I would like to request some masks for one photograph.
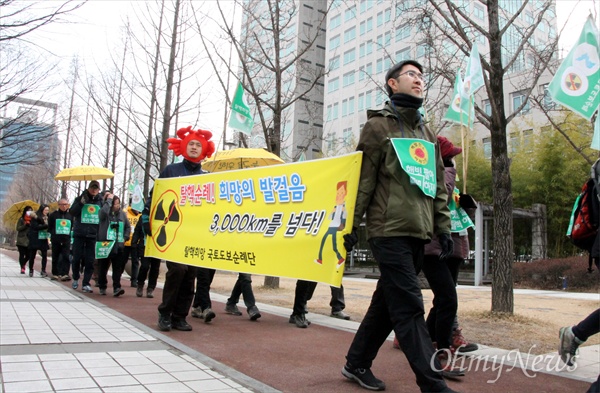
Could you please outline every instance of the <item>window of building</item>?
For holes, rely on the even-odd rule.
[[[365,74],[368,78],[369,77],[373,74],[372,69],[372,63],[370,62],[365,65]]]
[[[383,59],[378,59],[376,62],[376,73],[378,74],[383,72]]]
[[[339,102],[338,104],[337,102],[332,105],[332,120],[338,119],[339,115]]]
[[[525,104],[518,114],[522,115],[528,113],[530,109],[530,104],[525,95],[525,91],[519,91],[511,94],[512,102],[512,109],[513,113],[516,112],[519,107],[524,103],[526,103]]]
[[[485,137],[487,138],[483,138],[482,143],[483,141],[483,147],[484,157],[487,159],[491,159],[492,154],[491,147],[491,138],[489,137]]]
[[[358,73],[359,74],[358,78],[360,82],[361,81],[364,80],[366,75],[365,72],[365,67],[360,65]]]
[[[339,77],[338,79],[337,77],[330,80],[329,79],[328,86],[328,92],[333,92],[338,90],[339,88]]]
[[[345,52],[344,53],[344,65],[346,65],[352,63],[355,59],[355,48],[353,48]]]
[[[368,109],[372,107],[372,101],[371,99],[372,95],[372,91],[370,90],[365,93],[365,109]]]
[[[396,39],[395,37],[396,42],[402,41],[409,38],[411,33],[411,28],[410,24],[407,23],[399,27],[396,31]]]
[[[510,149],[511,153],[515,153],[519,150],[520,146],[520,136],[519,132],[513,132],[511,133],[510,134]]]
[[[359,57],[361,58],[365,56],[366,54],[366,43],[361,43],[359,47]]]
[[[340,35],[338,34],[330,39],[329,42],[329,49],[332,50],[333,50],[339,47],[341,43]]]
[[[341,14],[337,14],[330,19],[329,26],[332,31],[334,29],[341,25]]]
[[[376,107],[381,107],[383,103],[386,99],[387,97],[382,90],[377,90],[376,95],[376,99],[375,101]]]
[[[333,150],[335,147],[335,136],[332,132],[331,134],[328,134],[326,139],[327,141],[327,149],[329,150]]]
[[[372,31],[373,27],[373,18],[371,17],[367,19],[366,31],[368,32]]]
[[[364,110],[365,108],[365,104],[364,93],[360,93],[358,96],[358,108],[357,108],[359,112]]]
[[[383,25],[384,21],[383,16],[384,18],[383,11],[377,13],[377,26],[379,27]]]
[[[407,47],[396,52],[395,57],[395,62],[397,63],[404,60],[408,60],[411,58],[410,47]]]
[[[346,43],[350,42],[356,38],[356,29],[357,28],[353,27],[344,32],[344,43]]]
[[[486,115],[490,116],[492,115],[492,111],[491,104],[489,99],[485,99],[482,103],[483,110]]]
[[[391,41],[392,33],[389,31],[384,34],[384,44],[387,48],[391,43]]]
[[[528,129],[523,131],[523,149],[528,152],[532,152],[534,145],[533,133],[533,129]]]
[[[391,8],[389,8],[385,10],[384,15],[384,23],[387,23],[391,21],[391,17],[392,11],[391,13]]]
[[[350,146],[352,142],[352,127],[348,127],[350,128],[343,129],[343,143],[345,147]]]
[[[373,42],[372,40],[368,40],[366,43],[366,55],[368,55],[372,53],[373,51]]]
[[[354,114],[355,108],[355,97],[353,96],[348,99],[348,115],[350,115]]]
[[[351,71],[343,75],[343,87],[346,87],[354,84],[355,80],[355,71]]]
[[[356,18],[356,6],[352,6],[346,10],[345,13],[345,17],[344,19],[346,22],[352,19]]]
[[[340,56],[336,56],[332,58],[331,57],[329,64],[329,66],[330,70],[334,70],[340,67]]]
[[[429,45],[425,43],[424,43],[417,45],[416,56],[418,58],[420,58],[429,55],[431,49]]]
[[[543,106],[544,109],[549,110],[556,108],[556,104],[551,97],[548,89],[549,85],[550,84],[544,84],[540,86],[540,89],[543,94],[543,98],[542,102]]]
[[[345,98],[342,102],[342,111],[341,116],[344,117],[348,115],[348,100],[346,99]]]
[[[361,36],[365,34],[366,32],[366,21],[361,21],[359,27],[359,33]]]
[[[483,7],[477,4],[475,4],[474,7],[474,16],[479,19],[481,20],[485,20],[485,11]]]

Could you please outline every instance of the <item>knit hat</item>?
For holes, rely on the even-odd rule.
[[[462,148],[454,146],[453,143],[443,136],[437,136],[440,151],[443,159],[449,159],[456,156],[462,152]]]
[[[406,65],[412,65],[418,68],[418,69],[422,74],[423,68],[421,64],[416,61],[412,60],[406,60],[398,63],[391,67],[386,74],[384,84],[389,97],[393,94],[393,92],[388,84],[388,80],[394,78],[394,75],[402,69]]]
[[[187,160],[191,162],[198,163],[207,157],[211,157],[215,150],[215,146],[213,141],[209,141],[213,134],[210,131],[198,129],[193,131],[191,126],[188,127],[179,129],[176,133],[178,138],[171,138],[167,139],[168,144],[168,149],[173,150],[174,154],[178,156],[182,156]],[[188,156],[187,151],[187,145],[192,139],[200,142],[202,147],[202,151],[199,157],[193,159]]]

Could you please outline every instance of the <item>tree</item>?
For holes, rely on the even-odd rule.
[[[421,13],[422,23],[426,43],[436,61],[431,64],[430,73],[444,76],[448,82],[448,70],[457,70],[456,53],[462,53],[465,57],[469,56],[473,43],[477,37],[484,37],[488,44],[489,53],[480,59],[484,72],[485,90],[491,106],[491,114],[487,114],[483,109],[476,105],[476,119],[490,131],[492,151],[491,157],[494,221],[494,256],[492,290],[492,312],[513,313],[514,307],[512,270],[513,252],[513,204],[512,185],[507,144],[507,126],[525,106],[540,77],[552,60],[558,43],[558,38],[551,39],[543,46],[535,42],[532,37],[539,25],[547,19],[552,20],[552,1],[534,2],[531,6],[535,8],[532,14],[532,20],[524,24],[517,19],[529,5],[529,1],[504,3],[499,0],[481,1],[478,5],[487,11],[487,19],[483,23],[473,18],[466,8],[469,2],[457,2],[450,0],[428,0]],[[520,85],[524,100],[511,114],[507,114],[504,102],[504,86],[507,81]],[[516,71],[528,61],[533,66],[519,78]]]

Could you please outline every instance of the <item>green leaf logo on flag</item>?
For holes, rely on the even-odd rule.
[[[143,193],[141,188],[137,180],[137,178],[134,183],[134,190],[132,196],[131,208],[137,211],[141,212],[144,208],[144,202]]]
[[[589,120],[600,104],[600,63],[598,35],[598,31],[591,16],[589,16],[575,45],[561,64],[549,85],[548,90],[550,95],[554,101],[572,110]]]
[[[238,84],[234,98],[232,102],[230,117],[228,123],[229,127],[249,135],[251,134],[254,123],[249,106],[246,101],[243,87],[240,81]]]
[[[449,121],[467,126],[469,126],[470,112],[475,113],[471,109],[472,100],[467,96],[462,95],[464,91],[459,69],[457,72],[453,91],[452,100],[446,113],[443,119]]]
[[[468,92],[467,96],[471,96],[480,88],[484,85],[483,71],[482,70],[480,59],[476,43],[473,43],[471,52],[470,56],[468,60],[466,72],[463,84],[463,89]]]

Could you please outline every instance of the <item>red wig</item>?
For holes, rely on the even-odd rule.
[[[179,129],[176,133],[178,138],[171,138],[167,139],[168,144],[168,149],[173,150],[174,154],[178,156],[182,156],[188,161],[196,163],[201,161],[207,157],[211,157],[215,150],[215,146],[213,141],[209,141],[213,134],[210,131],[198,129],[193,131],[191,126],[188,127]],[[187,154],[187,145],[192,139],[200,142],[202,147],[202,151],[199,157],[194,159],[190,158]]]

